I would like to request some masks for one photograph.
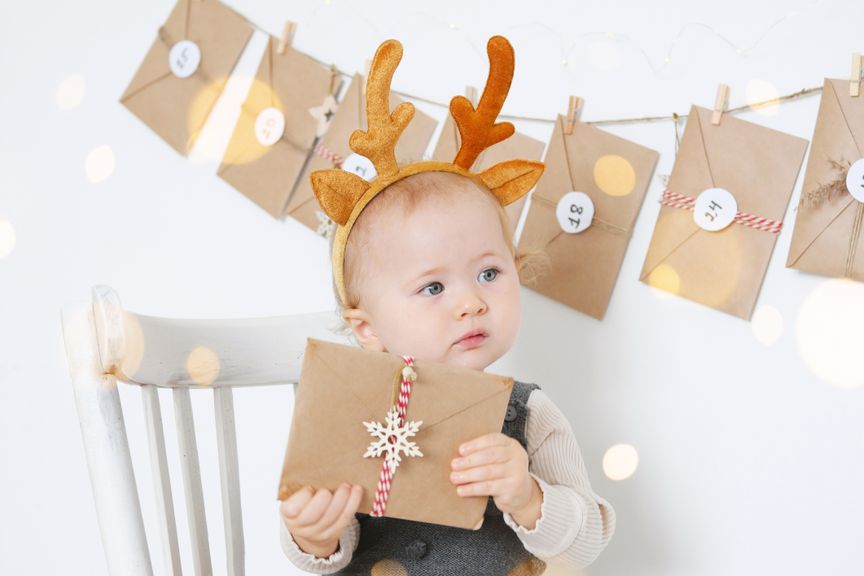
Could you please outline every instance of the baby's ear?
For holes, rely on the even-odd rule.
[[[480,178],[498,199],[502,206],[506,206],[528,193],[535,185],[543,173],[544,163],[524,160],[510,160],[496,164],[479,174]]]
[[[336,223],[344,226],[349,218],[354,206],[370,186],[369,182],[354,173],[339,169],[326,169],[312,172],[311,177],[312,186],[316,197],[324,212]]]
[[[351,328],[357,340],[364,349],[378,351],[385,351],[383,344],[377,336],[370,322],[371,318],[364,310],[356,308],[350,308],[343,311],[343,319]]]

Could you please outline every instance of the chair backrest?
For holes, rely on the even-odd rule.
[[[106,286],[93,287],[92,302],[66,306],[62,311],[63,335],[103,545],[111,576],[153,574],[117,384],[118,380],[141,387],[158,520],[167,575],[181,575],[180,556],[158,387],[171,388],[195,575],[211,575],[212,568],[190,391],[194,387],[213,391],[228,575],[244,575],[244,542],[232,387],[298,383],[307,337],[347,343],[347,338],[334,331],[339,321],[333,312],[264,318],[205,320],[156,318],[124,311],[115,292]]]

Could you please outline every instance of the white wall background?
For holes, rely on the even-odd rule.
[[[116,288],[126,308],[150,315],[206,318],[279,315],[326,309],[332,305],[326,243],[294,221],[277,222],[214,175],[222,148],[265,43],[260,32],[249,45],[193,159],[181,158],[117,102],[173,2],[56,1],[48,3],[0,2],[0,408],[0,574],[106,574],[60,333],[59,310],[69,302],[89,299],[89,287],[100,282]],[[539,383],[568,414],[582,448],[594,486],[618,511],[618,530],[609,547],[587,573],[598,575],[864,575],[864,393],[860,354],[864,324],[864,288],[784,268],[800,186],[800,177],[757,304],[757,315],[748,323],[679,298],[665,297],[637,280],[659,207],[662,184],[655,178],[642,208],[606,318],[600,323],[524,289],[524,319],[519,341],[491,370]],[[231,4],[259,27],[278,35],[286,18],[299,22],[295,46],[346,71],[359,70],[381,40],[397,36],[405,45],[405,58],[394,80],[394,88],[444,102],[470,84],[481,86],[486,74],[485,40],[495,32],[509,36],[517,51],[517,73],[504,113],[551,117],[565,109],[568,94],[586,98],[585,120],[686,113],[691,103],[711,107],[718,82],[731,85],[731,107],[762,99],[765,82],[780,95],[822,84],[823,76],[847,77],[851,52],[864,50],[861,35],[864,7],[858,0],[685,2],[368,2],[235,0]],[[249,574],[294,573],[279,551],[275,493],[291,412],[290,390],[282,387],[237,394]],[[210,513],[211,543],[223,551],[212,409],[206,398],[196,398],[196,413]],[[819,95],[740,117],[811,139]],[[657,175],[672,171],[675,135],[670,122],[618,126],[609,130],[661,151]],[[138,391],[122,386],[139,482],[149,480]],[[631,444],[639,452],[639,468],[625,481],[612,481],[603,474],[603,452],[617,443]],[[520,122],[517,128],[540,139],[549,138],[551,123]],[[104,145],[112,152],[92,161],[90,178],[84,168],[90,153]],[[419,107],[443,120],[445,109],[419,103]],[[157,569],[162,567],[154,532],[150,535]],[[214,565],[222,572],[224,552],[215,552]],[[149,485],[141,493],[146,506],[151,498]]]

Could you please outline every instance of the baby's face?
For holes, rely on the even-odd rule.
[[[520,287],[513,256],[504,239],[501,222],[495,207],[478,191],[466,190],[464,198],[455,203],[440,199],[424,202],[405,219],[397,209],[383,214],[374,231],[364,257],[368,263],[366,280],[362,283],[361,309],[369,323],[353,327],[363,347],[413,356],[417,359],[440,362],[482,370],[504,354],[514,343],[520,323]],[[464,337],[479,332],[478,336]]]

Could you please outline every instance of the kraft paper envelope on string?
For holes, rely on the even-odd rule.
[[[864,96],[853,97],[849,95],[849,80],[825,79],[817,120],[786,266],[808,272],[835,277],[847,277],[864,281],[864,243],[861,232],[864,204],[850,194],[846,180],[851,165],[864,158]]]
[[[235,128],[218,173],[225,180],[273,216],[279,219],[284,212],[288,200],[318,135],[327,126],[319,116],[326,113],[323,109],[342,85],[338,74],[309,57],[287,46],[282,54],[278,53],[276,39],[271,37]],[[269,133],[268,120],[277,123],[273,133]],[[312,112],[317,108],[320,114],[316,119]]]
[[[180,0],[175,6],[120,100],[132,112],[183,156],[189,152],[252,33],[252,28],[242,16],[216,0]],[[198,49],[200,59],[194,57],[194,47],[186,48],[181,41],[191,41]],[[169,55],[176,66],[187,76],[181,77],[172,72]],[[170,53],[175,46],[179,49],[177,53]],[[198,60],[197,66],[189,63]]]
[[[645,283],[744,319],[750,319],[776,240],[777,233],[756,226],[779,230],[807,147],[806,140],[724,114],[719,125],[711,125],[712,111],[693,105],[688,116],[685,132],[664,196],[671,203],[661,207],[640,277]],[[692,211],[692,200],[709,189],[721,188],[731,194],[737,204],[737,219],[722,230],[708,231],[695,223],[694,214],[703,214],[704,210]]]
[[[306,485],[334,490],[343,482],[362,485],[365,492],[358,512],[370,513],[382,464],[382,458],[363,458],[372,438],[362,422],[382,422],[393,403],[394,385],[398,386],[404,364],[401,356],[308,338],[295,400],[293,416],[278,494],[281,501]],[[501,432],[514,379],[467,368],[417,360],[413,365],[418,379],[412,385],[405,421],[423,421],[413,438],[423,457],[403,457],[395,472],[386,506],[385,516],[471,529],[481,526],[488,497],[460,497],[449,479],[451,460],[456,457],[461,443],[488,433]]]
[[[313,171],[341,166],[349,170],[349,166],[342,166],[342,161],[362,156],[350,153],[349,142],[351,134],[357,129],[367,129],[366,108],[362,76],[355,74],[326,133],[316,146],[298,182],[285,212],[311,229],[323,235],[328,233],[327,219],[320,207],[313,191],[310,175]],[[396,146],[396,161],[401,164],[421,160],[436,128],[437,121],[416,109],[413,119],[405,129]],[[392,91],[389,95],[392,110],[403,101]],[[368,181],[375,174],[357,172]],[[371,163],[366,168],[373,170]]]
[[[545,143],[515,131],[512,136],[483,150],[473,165],[471,169],[478,173],[500,162],[514,158],[539,161],[543,154]],[[448,115],[439,138],[436,144],[432,160],[450,162],[459,151],[461,143],[459,131],[451,115]],[[505,210],[512,224],[514,231],[524,206],[526,195],[507,205]]]
[[[546,167],[544,174],[533,193],[519,242],[519,253],[542,251],[548,256],[550,268],[541,275],[524,278],[523,285],[597,319],[602,319],[608,306],[631,235],[633,225],[642,204],[658,158],[657,152],[581,122],[575,122],[571,134],[566,134],[564,128],[565,119],[559,114],[544,159]],[[556,213],[562,203],[568,216],[572,214],[568,200],[572,197],[571,192],[586,194],[593,211],[593,220],[586,221],[587,228],[574,229],[566,218],[561,223]]]

